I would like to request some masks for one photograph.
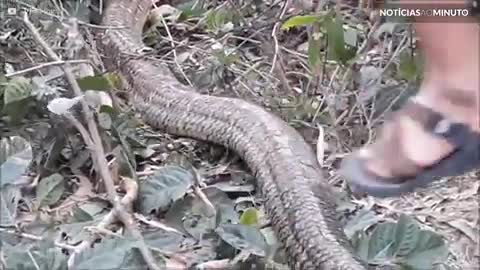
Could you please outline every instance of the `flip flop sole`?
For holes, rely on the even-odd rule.
[[[380,177],[367,171],[365,166],[366,160],[355,155],[345,158],[342,162],[339,172],[348,182],[354,191],[366,192],[370,195],[377,197],[390,197],[399,196],[405,193],[413,192],[417,188],[425,187],[431,183],[437,180],[437,178],[461,175],[470,171],[480,168],[480,134],[473,133],[466,127],[457,125],[453,133],[446,137],[451,141],[458,145],[457,150],[445,158],[430,167],[426,168],[414,177],[398,179]],[[452,137],[453,134],[457,135]]]

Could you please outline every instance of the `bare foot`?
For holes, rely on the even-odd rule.
[[[420,39],[420,44],[425,54],[425,69],[424,78],[419,95],[413,98],[400,110],[394,113],[392,118],[386,122],[376,142],[345,158],[342,162],[340,172],[350,184],[353,190],[362,191],[378,197],[395,196],[402,193],[411,192],[418,187],[427,185],[438,177],[459,175],[480,167],[480,64],[479,60],[480,28],[473,20],[469,23],[418,23],[415,27]]]
[[[373,144],[364,148],[359,151],[359,156],[368,160],[366,164],[367,170],[379,176],[387,178],[415,176],[422,169],[433,165],[447,156],[455,150],[455,146],[445,139],[426,131],[421,123],[428,121],[428,111],[424,111],[413,106],[408,106],[395,115],[383,128],[378,140]],[[473,131],[480,132],[480,115],[479,98],[480,93],[479,82],[471,83],[469,90],[459,90],[452,88],[445,88],[452,83],[439,84],[440,80],[424,81],[419,95],[413,100],[424,107],[440,113],[450,120],[467,125]],[[464,81],[457,84],[466,86]],[[440,124],[437,128],[443,128]]]
[[[397,196],[401,194],[414,191],[417,187],[423,187],[441,177],[460,175],[480,167],[480,152],[479,101],[478,96],[480,92],[478,87],[474,91],[456,90],[452,88],[438,88],[434,91],[427,91],[428,84],[425,84],[419,95],[411,99],[384,124],[382,131],[376,142],[345,158],[342,162],[339,172],[349,183],[352,191],[365,192],[372,196],[381,197]]]

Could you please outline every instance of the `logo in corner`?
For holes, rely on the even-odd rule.
[[[13,16],[17,15],[18,11],[18,5],[15,0],[0,0],[0,18],[2,18],[5,16]]]
[[[26,12],[29,14],[50,14],[57,15],[58,11],[54,9],[46,8],[49,4],[40,5],[44,7],[40,7],[31,3],[30,4],[31,0],[16,1],[17,0],[0,0],[0,20],[6,16],[17,16],[21,15],[21,11]]]

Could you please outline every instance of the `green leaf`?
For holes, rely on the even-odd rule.
[[[229,66],[236,63],[240,61],[240,57],[238,55],[231,53],[233,54],[227,54],[224,52],[226,51],[222,49],[215,53],[214,53],[216,57],[217,57],[220,63],[226,66]]]
[[[195,240],[191,238],[187,238],[182,234],[175,232],[167,231],[160,229],[156,230],[149,230],[142,233],[146,244],[149,246],[171,252],[181,252],[182,249],[182,245],[188,244],[189,245],[195,245]]]
[[[400,54],[399,58],[398,73],[401,79],[404,79],[410,82],[418,80],[421,75],[422,71],[422,60],[420,56],[416,55],[412,56],[411,52],[407,51],[405,51]]]
[[[369,257],[369,240],[370,240],[367,234],[363,231],[357,231],[352,235],[351,239],[352,245],[353,246],[355,250],[357,255],[364,261],[368,261]]]
[[[145,269],[145,263],[141,255],[138,251],[138,243],[132,239],[126,238],[113,238],[115,239],[106,238],[100,243],[95,245],[94,248],[88,249],[80,254],[75,262],[75,269]],[[157,256],[156,260],[157,264],[160,268],[163,268],[165,264],[163,258]]]
[[[235,210],[234,201],[232,201],[226,193],[215,187],[207,187],[202,190],[210,202],[215,206],[217,214],[212,216],[210,210],[202,200],[198,196],[188,195],[183,199],[175,201],[173,204],[165,215],[165,223],[169,226],[192,236],[197,239],[201,239],[203,234],[210,232],[217,227],[218,224],[233,223],[238,223],[238,214]]]
[[[114,73],[105,73],[105,74],[94,76],[88,76],[78,79],[77,80],[78,83],[81,89],[84,91],[90,90],[103,91],[111,90],[112,88],[117,87],[122,84],[121,83],[121,79]]]
[[[18,186],[10,185],[12,186],[3,187],[0,191],[0,226],[5,227],[15,226],[16,210],[17,212],[18,203],[22,195]]]
[[[8,115],[8,123],[12,125],[17,125],[21,124],[21,122],[31,111],[32,107],[36,106],[32,103],[32,99],[31,96],[29,98],[11,103],[8,105],[3,106],[3,110],[1,113],[5,115]]]
[[[364,231],[357,231],[352,238],[352,244],[355,249],[358,256],[372,265],[382,265],[395,263],[404,267],[403,269],[421,270],[434,269],[433,265],[445,262],[449,253],[448,249],[444,243],[441,236],[433,232],[419,229],[417,224],[413,219],[401,214],[398,223],[385,223],[379,224],[368,237]]]
[[[67,270],[67,257],[63,254],[61,250],[55,247],[50,247],[46,248],[37,245],[32,247],[18,246],[10,246],[6,244],[2,244],[2,250],[6,258],[7,269],[27,269],[50,270]]]
[[[416,245],[418,238],[419,228],[416,222],[411,218],[407,216],[402,214],[399,219],[396,226],[395,233],[395,243],[394,248],[395,252],[395,256],[400,257],[406,256],[412,252]]]
[[[8,81],[8,80],[5,76],[5,75],[0,73],[0,94],[4,94],[3,93],[5,89],[5,86]]]
[[[0,92],[3,92],[3,102],[0,102],[2,106],[2,113],[9,116],[9,122],[12,124],[17,124],[27,115],[32,104],[31,103],[33,98],[32,93],[32,85],[30,80],[26,78],[22,77],[15,77],[8,81],[0,83]]]
[[[100,217],[95,220],[87,221],[83,222],[79,222],[64,224],[59,225],[57,229],[69,239],[72,243],[77,243],[88,239],[91,237],[91,233],[87,230],[85,230],[85,227],[92,226],[96,226],[100,221]]]
[[[136,179],[136,169],[137,165],[134,154],[132,148],[132,142],[129,142],[129,134],[135,129],[135,125],[126,117],[120,117],[113,115],[111,115],[113,122],[111,128],[112,135],[119,141],[120,145],[115,148],[113,152],[115,156],[119,161],[120,167],[120,171],[122,175],[127,175],[131,177]]]
[[[369,252],[368,256],[369,262],[376,263],[384,261],[393,255],[393,251],[392,249],[395,239],[394,240],[395,224],[393,223],[382,223],[377,226],[374,230],[370,238],[369,246],[368,250]]]
[[[330,58],[343,64],[345,64],[351,59],[355,56],[355,50],[346,48],[345,38],[344,37],[343,20],[341,16],[337,16],[334,18],[330,18],[325,21],[327,33],[328,41],[328,54]]]
[[[247,208],[243,213],[240,218],[240,224],[247,225],[257,225],[258,223],[258,213],[257,209],[253,208]]]
[[[238,250],[247,251],[258,256],[265,256],[266,252],[268,248],[266,241],[262,233],[258,229],[254,227],[237,224],[223,224],[216,229],[216,231],[223,240]]]
[[[62,196],[65,189],[65,184],[63,176],[57,173],[51,175],[48,177],[41,180],[38,185],[36,191],[38,201],[40,206],[49,206],[55,204]]]
[[[434,232],[422,230],[417,234],[417,244],[415,248],[411,253],[405,260],[403,264],[411,267],[414,269],[433,269],[435,264],[444,262],[447,260],[449,252],[448,248],[440,235],[434,233]]]
[[[212,31],[217,31],[222,28],[225,24],[232,21],[233,19],[233,12],[230,10],[225,9],[221,9],[219,10],[215,10],[209,11],[207,16],[206,17],[206,24],[208,29]]]
[[[31,96],[32,86],[30,80],[24,77],[14,77],[9,81],[3,84],[4,86],[4,106],[27,99]]]
[[[316,22],[320,21],[323,17],[322,16],[314,15],[305,15],[301,16],[295,16],[290,18],[282,24],[281,29],[283,30],[287,30],[293,27],[303,26],[307,26],[311,25]]]
[[[104,211],[108,206],[103,202],[99,202],[93,201],[95,202],[88,202],[84,204],[82,204],[77,207],[73,208],[73,222],[85,222],[92,221],[101,217],[104,215]]]
[[[379,221],[379,217],[372,211],[368,210],[361,210],[351,219],[348,222],[345,226],[344,230],[348,238],[351,238],[354,234],[355,232],[365,230],[367,229],[374,224],[375,224]]]
[[[139,197],[140,211],[144,214],[149,214],[153,211],[166,209],[171,203],[183,197],[192,185],[195,177],[188,171],[178,166],[167,166],[161,168],[153,175],[140,184]]]
[[[11,136],[13,137],[4,138],[0,139],[0,189],[7,185],[14,184],[26,171],[33,157],[32,154],[32,149],[28,141],[18,136]]]
[[[202,7],[194,6],[189,3],[186,4],[190,4],[189,6],[179,7],[177,7],[181,12],[179,16],[179,20],[184,21],[190,19],[190,18],[201,17],[206,11],[207,10]]]

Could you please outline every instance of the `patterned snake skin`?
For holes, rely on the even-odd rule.
[[[142,57],[144,47],[141,36],[143,27],[152,4],[152,0],[116,0],[110,2],[104,13],[102,24],[110,28],[100,33],[98,46],[104,57],[104,63],[110,69],[119,70],[123,80],[130,93],[131,102],[149,125],[168,133],[222,145],[231,149],[240,155],[255,175],[261,192],[265,199],[265,207],[274,229],[288,256],[289,265],[293,269],[340,269],[359,270],[368,268],[355,255],[336,218],[331,196],[332,192],[323,181],[320,167],[312,149],[294,129],[275,116],[260,107],[239,99],[217,97],[198,94],[191,88],[179,83],[167,68]],[[313,184],[319,188],[312,190]]]

